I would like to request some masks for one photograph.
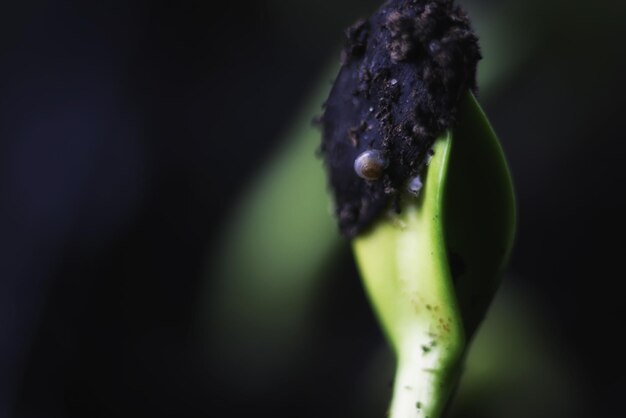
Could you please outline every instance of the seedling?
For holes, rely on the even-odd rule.
[[[359,268],[371,301],[398,360],[396,379],[390,414],[392,418],[441,416],[456,385],[467,345],[488,308],[512,245],[515,217],[513,189],[505,158],[495,135],[474,97],[476,64],[480,56],[477,41],[465,13],[450,1],[389,0],[368,21],[360,21],[347,31],[348,43],[343,54],[343,65],[327,102],[323,123],[322,151],[328,171],[340,229],[352,242]]]

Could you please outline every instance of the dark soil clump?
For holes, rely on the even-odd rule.
[[[453,125],[459,100],[467,89],[476,90],[476,64],[481,57],[477,38],[464,11],[450,0],[389,0],[368,20],[361,20],[346,30],[346,45],[342,53],[342,66],[325,106],[325,111],[321,119],[323,134],[321,152],[327,168],[336,206],[336,214],[341,232],[348,237],[356,236],[387,208],[396,207],[408,181],[422,171],[434,140]],[[383,153],[388,163],[382,176],[375,180],[364,179],[355,174],[354,163],[357,157],[369,150],[377,150]]]

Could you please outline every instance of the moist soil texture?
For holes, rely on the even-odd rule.
[[[432,152],[431,148],[435,139],[453,126],[460,98],[468,89],[476,91],[476,66],[481,57],[477,38],[464,11],[452,1],[400,0],[388,0],[368,20],[360,20],[346,30],[346,43],[341,55],[342,66],[327,100],[320,120],[322,128],[322,142],[320,150],[328,172],[330,188],[334,196],[335,212],[342,235],[353,237],[363,231],[383,212],[390,208],[398,210],[408,182],[423,170]],[[355,171],[355,159],[368,150],[378,150],[387,162],[377,179],[362,178]]]

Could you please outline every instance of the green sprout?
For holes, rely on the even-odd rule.
[[[394,418],[421,416],[433,418],[441,416],[457,383],[466,347],[488,307],[511,249],[515,226],[515,206],[511,179],[499,142],[474,97],[468,93],[460,106],[461,116],[456,126],[433,144],[435,153],[427,171],[424,187],[418,198],[405,197],[400,214],[380,219],[371,229],[353,240],[353,247],[365,286],[387,337],[397,356],[397,371],[390,416]],[[462,272],[453,278],[453,258],[462,260]]]
[[[502,150],[495,135],[472,93],[477,90],[476,71],[481,55],[477,37],[467,14],[451,0],[387,0],[367,19],[362,19],[346,30],[346,45],[342,54],[342,65],[325,105],[321,148],[335,205],[335,214],[342,234],[351,239],[362,278],[383,329],[397,356],[396,382],[390,412],[391,418],[424,417],[436,418],[442,416],[457,385],[466,348],[494,296],[502,270],[511,249],[515,226],[515,210],[512,182]]]

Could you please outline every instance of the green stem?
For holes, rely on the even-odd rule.
[[[428,169],[424,187],[419,198],[403,197],[400,213],[382,217],[364,234],[353,241],[354,252],[368,295],[398,359],[397,377],[390,412],[390,418],[424,417],[437,418],[441,416],[456,385],[465,348],[485,314],[498,285],[501,273],[511,249],[515,228],[515,202],[510,174],[500,145],[484,114],[473,96],[468,92],[462,103],[460,117],[453,131],[435,142],[433,149],[435,153]],[[453,284],[451,262],[455,263],[456,280]]]
[[[434,145],[435,155],[429,167],[425,186],[419,199],[406,200],[402,208],[402,213],[389,220],[377,223],[372,230],[354,240],[354,248],[366,289],[398,358],[398,368],[393,398],[390,410],[390,418],[421,417],[435,418],[441,415],[456,381],[457,372],[465,344],[464,332],[448,264],[441,218],[444,186],[450,146],[452,139],[449,135],[438,140]]]

